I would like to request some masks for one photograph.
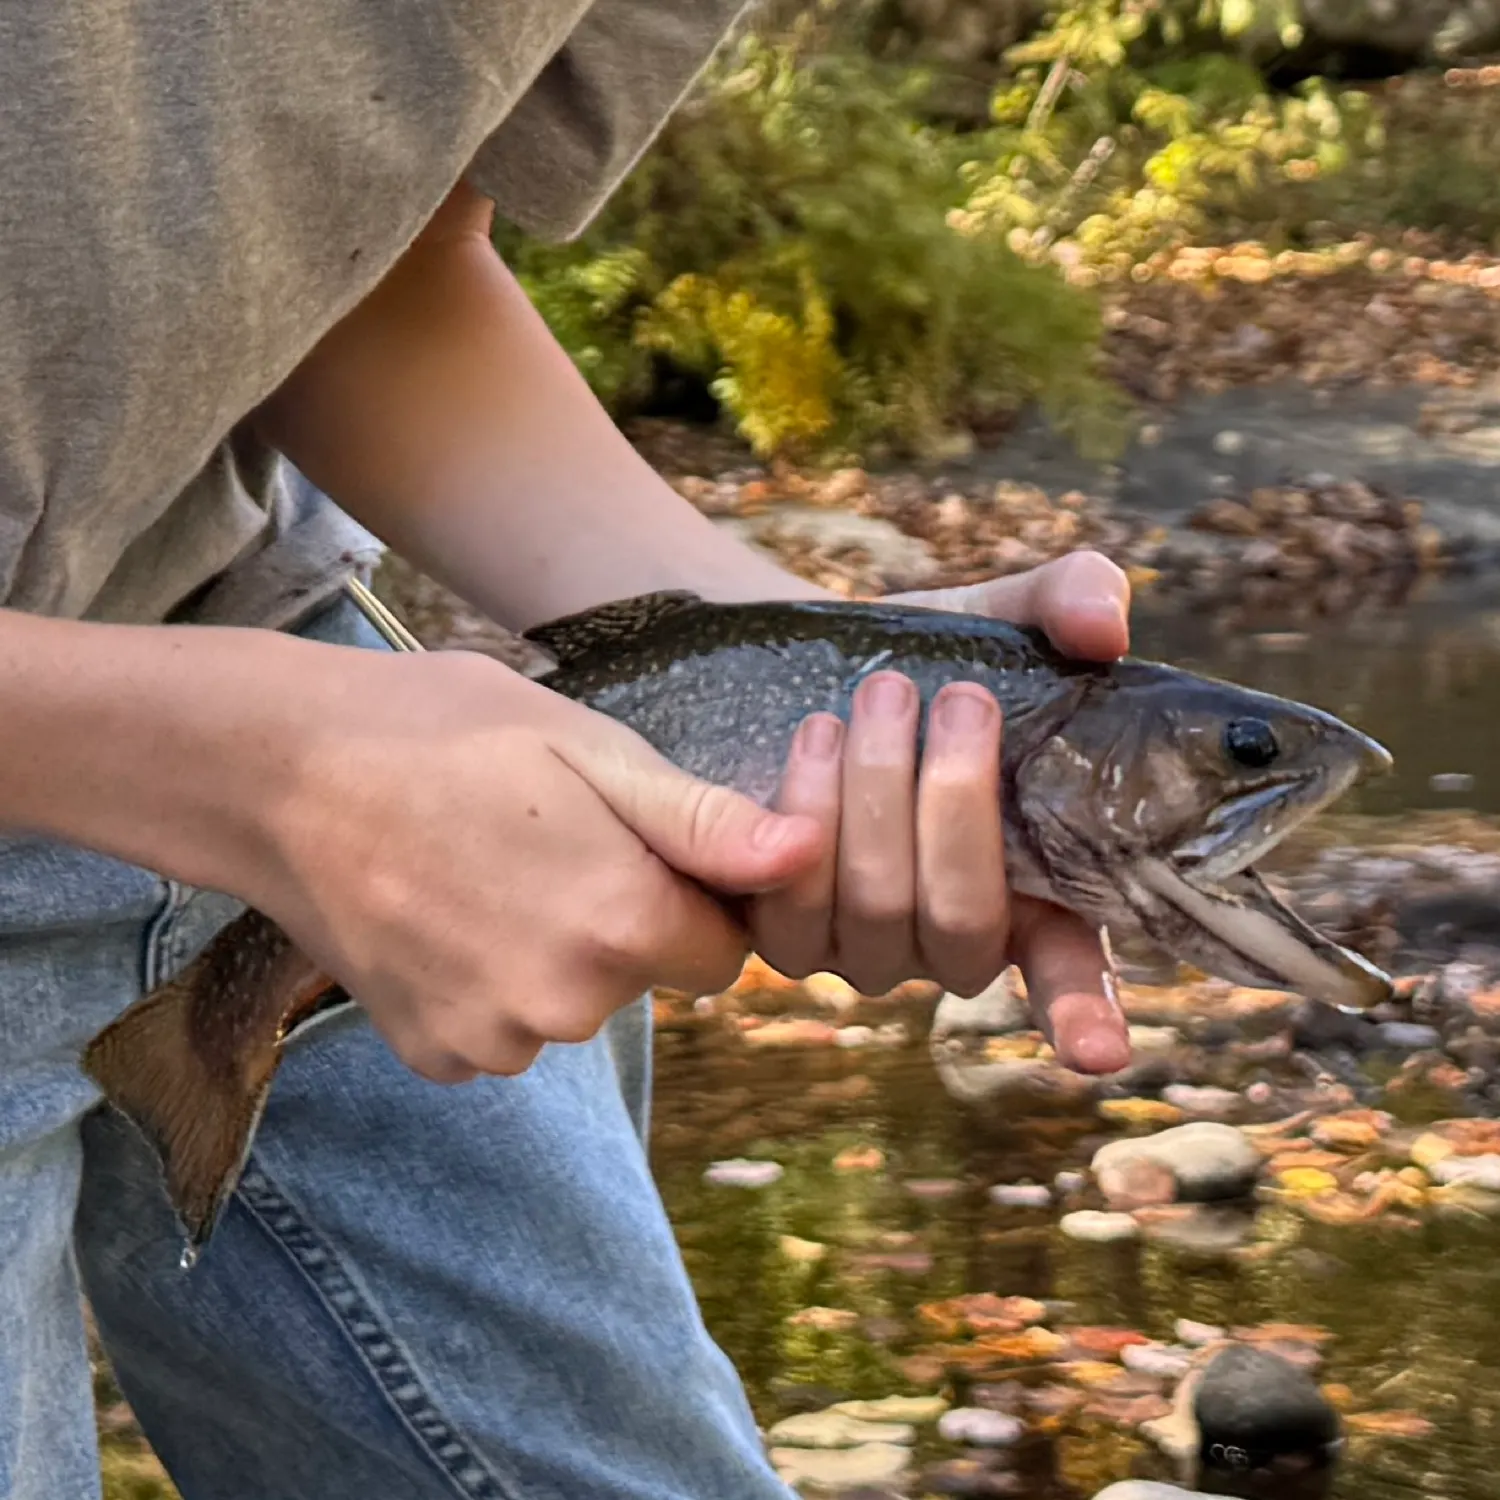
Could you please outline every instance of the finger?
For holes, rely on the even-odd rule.
[[[574,735],[553,744],[553,751],[597,792],[618,819],[670,867],[725,893],[746,894],[772,889],[814,865],[821,855],[822,830],[810,819],[780,815],[731,790],[686,774],[630,731],[595,714],[591,733]]]
[[[754,948],[773,968],[798,979],[830,964],[833,951],[833,912],[836,887],[844,725],[834,714],[816,714],[803,721],[795,737],[774,805],[779,812],[812,819],[822,831],[824,843],[817,863],[781,887],[754,900],[750,907]]]
[[[1008,912],[1004,866],[1000,776],[1001,714],[992,694],[975,684],[952,684],[937,694],[930,713],[917,799],[918,940],[926,974],[954,993],[969,996],[980,993],[1005,966]]]
[[[1011,951],[1023,971],[1034,1016],[1064,1064],[1082,1073],[1110,1073],[1125,1067],[1130,1059],[1128,1032],[1106,956],[1096,933],[1078,915],[1047,903],[1017,897],[1011,905]]]
[[[696,994],[717,994],[734,983],[751,948],[746,928],[721,902],[647,853],[641,866],[625,880],[612,881],[613,899],[592,901],[593,909],[581,912],[573,976],[558,987],[571,998],[564,1024],[570,1031],[599,1028],[614,1012],[652,987],[661,986]]]
[[[1058,649],[1086,659],[1113,660],[1129,650],[1129,610],[1131,598],[1130,582],[1121,569],[1101,553],[1083,549],[1024,572],[962,588],[896,596],[933,607],[980,614],[1044,629]]]
[[[882,672],[868,677],[857,690],[845,742],[834,932],[842,970],[863,993],[881,993],[913,975],[909,972],[915,962],[915,769],[920,699],[913,682],[898,673]]]

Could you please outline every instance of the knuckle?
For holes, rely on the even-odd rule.
[[[955,944],[966,948],[1003,946],[1006,929],[1005,915],[1001,903],[983,904],[961,899],[930,902],[924,914],[924,924],[936,945]]]
[[[586,1043],[596,1036],[613,1007],[604,1005],[592,1006],[582,1004],[574,1000],[548,1015],[543,1033],[548,1041],[570,1045]]]
[[[585,908],[586,925],[581,946],[594,966],[613,972],[636,972],[648,966],[658,945],[658,925],[649,888],[643,884],[624,883],[607,896]]]

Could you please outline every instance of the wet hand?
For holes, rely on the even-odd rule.
[[[1080,918],[1058,907],[1008,893],[1005,876],[999,771],[1003,724],[993,695],[973,684],[951,684],[933,699],[920,767],[916,750],[920,705],[915,685],[896,673],[875,673],[860,686],[847,729],[833,715],[814,715],[801,728],[784,772],[777,808],[813,819],[826,833],[825,853],[807,873],[752,902],[751,921],[756,949],[778,970],[798,976],[821,970],[839,972],[864,993],[881,993],[908,979],[928,978],[961,995],[976,995],[1013,961],[1025,976],[1033,1010],[1064,1064],[1085,1072],[1116,1071],[1130,1058],[1125,1021],[1114,996],[1100,939]],[[984,615],[1043,628],[1060,649],[1085,659],[1112,660],[1128,650],[1129,585],[1121,570],[1100,554],[1081,551],[1027,572],[965,588],[897,595],[899,601]]]

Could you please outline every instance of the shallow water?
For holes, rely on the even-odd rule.
[[[944,1091],[921,1040],[898,1052],[752,1055],[726,1039],[666,1035],[661,1050],[656,1159],[665,1195],[711,1329],[741,1370],[763,1425],[806,1405],[920,1389],[902,1379],[899,1359],[935,1337],[919,1326],[918,1304],[981,1291],[1070,1301],[1069,1324],[1123,1326],[1172,1343],[1177,1318],[1235,1327],[1274,1322],[1320,1325],[1333,1334],[1319,1380],[1348,1385],[1361,1406],[1417,1412],[1435,1427],[1420,1440],[1353,1437],[1325,1494],[1344,1500],[1490,1500],[1500,1471],[1500,1224],[1438,1221],[1414,1230],[1383,1222],[1337,1228],[1308,1222],[1289,1209],[1261,1209],[1252,1243],[1274,1252],[1248,1262],[1181,1252],[1160,1244],[1090,1245],[1065,1239],[1056,1228],[1057,1211],[996,1207],[984,1191],[992,1183],[1051,1181],[1060,1168],[1086,1165],[1094,1145],[1112,1136],[1087,1109],[1027,1120],[994,1103],[966,1107]],[[1174,1478],[1172,1465],[1132,1428],[1084,1417],[1030,1443],[1013,1458],[1021,1494],[1051,1500],[1091,1497],[1111,1481],[1132,1477]],[[781,1181],[755,1190],[704,1182],[708,1162],[741,1156],[783,1163]],[[788,1323],[792,1313],[811,1305],[855,1310],[863,1322],[849,1332],[820,1332]],[[878,1171],[838,1172],[831,1165],[841,1149],[868,1144],[886,1155]],[[798,1263],[780,1248],[786,1234],[829,1247],[816,1264]],[[924,1199],[905,1186],[912,1180],[952,1184],[952,1197]],[[820,1387],[800,1403],[788,1386]]]
[[[904,1379],[901,1361],[935,1336],[921,1327],[918,1305],[970,1292],[1068,1301],[1065,1324],[1124,1326],[1173,1343],[1176,1319],[1240,1327],[1271,1322],[1318,1325],[1331,1333],[1317,1380],[1349,1387],[1354,1407],[1417,1413],[1434,1427],[1421,1438],[1352,1433],[1326,1487],[1272,1489],[1278,1500],[1303,1492],[1356,1500],[1487,1500],[1500,1490],[1500,1224],[1479,1216],[1325,1226],[1283,1205],[1260,1207],[1247,1251],[1230,1256],[1181,1251],[1157,1242],[1087,1245],[1060,1235],[1060,1209],[1000,1208],[986,1196],[991,1183],[1051,1182],[1060,1170],[1086,1166],[1096,1145],[1115,1134],[1087,1102],[1049,1107],[958,1100],[943,1086],[924,1035],[926,1010],[908,1006],[909,1042],[891,1050],[754,1051],[714,1021],[687,1021],[661,1035],[654,1153],[665,1195],[710,1326],[743,1374],[762,1424],[839,1399],[931,1389]],[[1218,627],[1202,619],[1140,617],[1137,650],[1318,703],[1355,721],[1394,750],[1397,774],[1352,800],[1352,809],[1401,826],[1403,810],[1464,807],[1500,813],[1500,610],[1455,589],[1389,613],[1316,624],[1316,643],[1287,638],[1309,627],[1283,613]],[[1136,1426],[1076,1414],[1008,1456],[1011,1492],[1047,1500],[1092,1496],[1116,1479],[1185,1479]],[[711,1185],[702,1174],[712,1161],[740,1157],[774,1160],[786,1168],[779,1182],[756,1189]],[[861,1321],[846,1331],[820,1331],[788,1321],[809,1305],[853,1310]],[[1453,1102],[1407,1093],[1382,1104],[1407,1119],[1463,1113]],[[838,1152],[871,1145],[885,1156],[877,1170],[835,1171]],[[783,1236],[827,1247],[815,1261],[788,1254]],[[1475,778],[1460,795],[1430,778],[1458,773]],[[1023,1383],[1059,1383],[1058,1372],[1016,1370]],[[952,1453],[925,1429],[920,1458]]]

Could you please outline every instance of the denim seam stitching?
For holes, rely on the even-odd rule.
[[[235,1195],[265,1231],[290,1256],[359,1355],[407,1430],[459,1493],[471,1500],[523,1500],[519,1492],[508,1484],[470,1446],[462,1441],[431,1399],[414,1368],[337,1257],[252,1157],[242,1176]],[[481,1472],[477,1481],[466,1480],[459,1471],[468,1465]],[[401,1395],[403,1387],[415,1388],[416,1395]],[[371,1333],[360,1332],[359,1323],[369,1326]]]
[[[146,924],[143,960],[143,992],[149,994],[161,984],[166,976],[164,966],[171,962],[171,944],[180,919],[188,903],[189,888],[178,881],[169,878],[164,881],[165,896],[159,909]]]

